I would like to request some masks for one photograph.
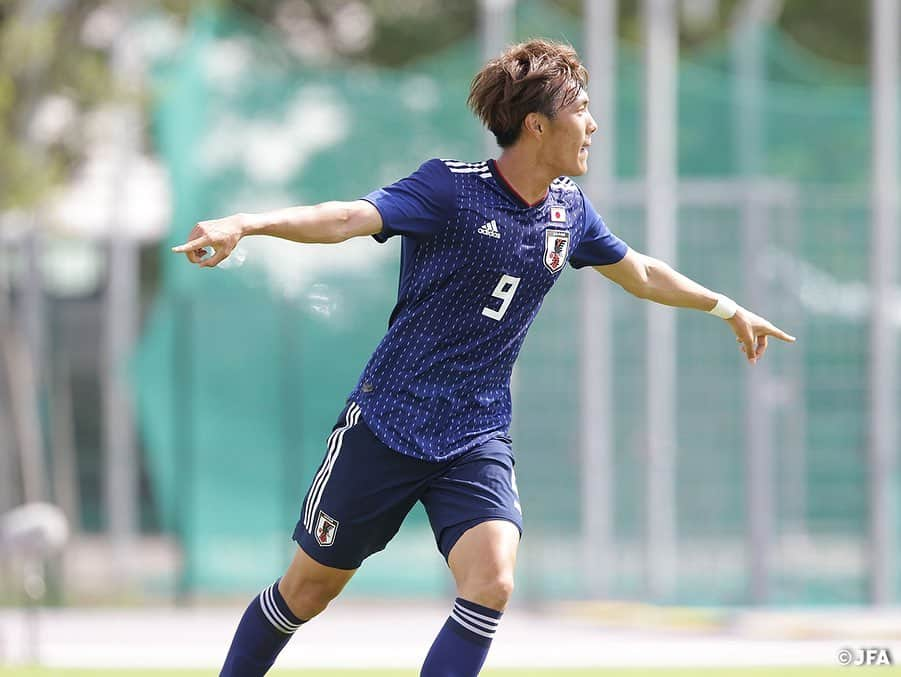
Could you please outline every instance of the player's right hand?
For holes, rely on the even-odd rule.
[[[237,245],[244,233],[244,214],[236,214],[225,218],[201,222],[197,223],[190,233],[185,243],[172,248],[173,253],[184,253],[190,262],[201,267],[215,267],[229,256]],[[203,258],[208,254],[207,248],[212,248],[213,252],[210,256]]]

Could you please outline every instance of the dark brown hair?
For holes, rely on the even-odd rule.
[[[588,74],[572,46],[541,39],[535,39],[509,47],[497,58],[488,62],[472,81],[467,104],[494,135],[502,148],[515,144],[520,135],[523,122],[527,114],[537,111],[553,119],[559,110],[573,102],[588,80]]]

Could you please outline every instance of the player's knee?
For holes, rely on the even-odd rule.
[[[338,596],[343,586],[330,581],[302,580],[282,591],[288,605],[294,615],[304,620],[309,620],[322,612],[334,598]]]
[[[514,580],[512,575],[506,574],[498,574],[493,576],[471,580],[461,588],[460,593],[463,598],[469,601],[500,611],[504,610],[512,595],[514,588]]]

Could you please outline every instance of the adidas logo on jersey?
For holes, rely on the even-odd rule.
[[[495,220],[491,220],[479,228],[477,232],[480,234],[491,237],[499,240],[501,236]]]

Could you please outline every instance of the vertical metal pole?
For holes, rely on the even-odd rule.
[[[18,321],[6,322],[4,335],[0,337],[0,369],[5,371],[9,392],[10,414],[19,455],[19,467],[21,475],[22,499],[25,503],[48,500],[43,438],[40,414],[40,398],[41,388],[35,342],[41,342],[43,315],[39,299],[43,292],[32,295],[26,288]],[[30,232],[21,243],[23,249],[22,256],[30,270],[21,283],[27,288],[30,284],[42,285],[41,278],[36,269],[36,226],[32,223]]]
[[[746,395],[744,414],[746,443],[747,497],[747,536],[750,598],[753,603],[762,604],[768,601],[770,589],[771,556],[774,539],[775,492],[773,485],[773,414],[768,390],[772,385],[769,375],[769,361],[765,360],[748,368],[745,391]],[[761,289],[761,261],[768,243],[765,208],[757,197],[753,181],[747,180],[748,191],[743,208],[742,227],[744,290],[749,308],[765,307],[765,290]]]
[[[15,324],[12,314],[12,276],[11,271],[14,248],[8,239],[0,237],[0,512],[12,509],[27,499],[27,486],[21,474],[21,463],[16,461],[19,443],[17,421],[14,410],[15,386],[12,372],[7,367],[7,344],[14,339]]]
[[[52,451],[54,498],[56,502],[62,509],[74,532],[79,530],[81,523],[80,495],[78,479],[78,466],[75,442],[75,430],[72,391],[71,365],[65,352],[60,350],[51,380],[52,400],[52,422],[51,445]]]
[[[873,0],[871,5],[872,25],[872,142],[873,156],[871,269],[872,307],[870,339],[870,425],[869,458],[870,544],[871,566],[870,593],[872,604],[886,605],[896,601],[898,502],[897,456],[898,450],[897,415],[899,410],[897,371],[897,339],[892,320],[892,292],[897,279],[899,208],[898,192],[901,179],[898,156],[899,142],[899,27],[901,23],[901,6],[897,0]]]
[[[23,255],[25,270],[19,314],[22,330],[11,327],[8,355],[17,355],[9,366],[10,390],[14,423],[20,430],[19,446],[26,500],[47,500],[44,429],[41,418],[41,407],[46,391],[45,365],[46,361],[45,308],[43,277],[40,264],[42,236],[37,212],[32,212],[25,237]],[[29,3],[20,3],[18,19],[27,26],[35,26],[54,10],[61,12],[68,3],[62,0],[36,0]],[[26,103],[18,120],[19,126],[29,119],[34,111],[38,95],[37,89],[41,66],[40,61],[29,64],[21,96]],[[45,159],[40,148],[34,147],[29,150],[40,161]]]
[[[582,464],[581,473],[582,547],[587,589],[592,598],[609,594],[612,572],[614,494],[613,427],[612,388],[613,378],[612,337],[608,290],[600,276],[591,271],[581,274],[581,388],[580,437]],[[589,173],[584,181],[587,193],[601,213],[609,213],[612,207],[613,185],[615,175],[617,18],[618,0],[584,0],[585,38],[585,64],[591,76],[590,87],[591,109],[599,127],[593,138]]]
[[[14,461],[14,450],[13,426],[9,412],[11,408],[11,403],[8,394],[8,381],[6,371],[2,366],[4,361],[0,360],[0,512],[5,512],[19,504],[19,494],[22,488],[16,477],[18,469]],[[0,320],[0,341],[4,340],[8,333]],[[2,309],[2,299],[0,299],[0,309]]]
[[[138,534],[138,509],[139,463],[131,396],[124,374],[128,359],[137,339],[138,325],[138,286],[139,264],[137,243],[122,220],[130,158],[137,152],[140,136],[140,119],[137,111],[130,109],[121,113],[117,130],[119,155],[116,187],[110,207],[108,230],[108,273],[104,335],[106,360],[102,366],[105,458],[104,479],[104,507],[113,556],[113,565],[120,582],[129,582],[130,554]],[[140,69],[137,63],[137,55],[121,40],[113,54],[114,68],[123,81],[134,83],[140,81]]]
[[[46,333],[46,309],[43,274],[41,263],[44,235],[36,212],[29,220],[30,224],[22,242],[22,252],[25,265],[25,274],[21,289],[22,299],[20,310],[22,333],[25,343],[25,349],[34,378],[35,391],[33,395],[38,412],[45,392],[45,367],[47,354]],[[40,448],[43,456],[43,443],[41,439]]]
[[[500,55],[504,48],[512,42],[514,32],[516,0],[480,0],[480,35],[482,62],[483,64]],[[496,140],[491,132],[486,129],[483,133],[483,145],[486,156],[493,155],[497,148]]]
[[[790,452],[785,482],[780,487],[779,498],[787,516],[786,531],[806,546],[811,541],[807,521],[808,489],[809,479],[807,475],[807,432],[808,428],[807,403],[805,389],[805,367],[806,327],[802,320],[804,313],[800,295],[791,293],[781,293],[777,303],[783,317],[797,318],[797,325],[788,330],[797,337],[801,350],[786,351],[787,364],[781,376],[785,387],[782,416],[785,446]],[[781,224],[773,224],[774,229],[785,234],[782,246],[796,258],[800,257],[802,230],[799,195],[793,188],[782,199]],[[786,290],[784,281],[780,286],[781,291]]]
[[[738,8],[732,34],[733,58],[736,64],[734,117],[736,124],[733,130],[739,170],[745,177],[758,175],[764,172],[764,143],[762,105],[764,99],[763,85],[766,79],[765,71],[764,48],[765,27],[772,23],[780,13],[785,0],[747,0]]]
[[[746,302],[750,308],[766,308],[765,297],[760,282],[760,259],[768,243],[765,234],[766,221],[765,206],[758,197],[756,182],[763,169],[763,135],[761,106],[763,99],[764,66],[763,55],[763,23],[769,0],[748,0],[733,32],[733,57],[736,65],[734,112],[735,127],[733,131],[738,155],[738,167],[743,186],[742,229],[744,284]],[[768,371],[770,362],[765,360],[749,370],[745,383],[745,404],[744,408],[746,471],[747,549],[750,600],[755,603],[766,603],[769,594],[771,550],[773,541],[774,517],[772,410],[767,404]]]
[[[672,308],[651,304],[647,311],[648,330],[647,339],[647,426],[648,456],[646,482],[646,587],[651,598],[664,599],[673,592],[676,581],[676,499],[675,494],[676,414],[675,405],[677,340],[675,314]],[[677,197],[677,115],[678,35],[674,0],[644,0],[645,50],[645,133],[646,203],[648,248],[650,255],[676,265]]]
[[[764,66],[763,53],[763,21],[767,0],[749,0],[743,7],[732,34],[733,59],[735,63],[734,136],[739,171],[743,178],[759,175],[763,170],[762,153],[763,140],[761,106],[763,99]]]

